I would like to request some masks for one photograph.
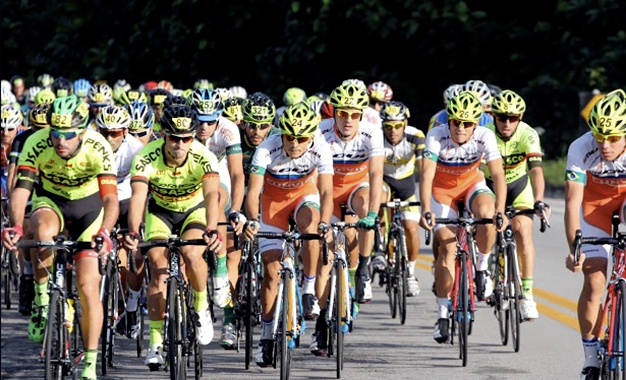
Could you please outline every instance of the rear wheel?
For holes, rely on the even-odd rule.
[[[498,320],[501,341],[504,346],[508,344],[509,333],[508,312],[507,310],[508,302],[506,294],[508,293],[505,286],[504,281],[505,261],[503,252],[498,251],[498,254],[494,272],[494,311],[495,315]]]
[[[183,325],[182,316],[183,312],[178,281],[172,278],[168,284],[168,291],[167,298],[168,308],[167,339],[169,370],[171,380],[186,379],[186,364],[183,359],[182,346],[182,333]]]
[[[245,261],[244,265],[245,283],[245,312],[244,316],[245,340],[245,368],[248,369],[252,360],[253,350],[253,331],[254,327],[253,318],[254,309],[253,305],[254,301],[253,286],[255,278],[253,265]]]
[[[388,260],[386,272],[387,281],[386,282],[387,287],[387,291],[389,298],[391,317],[395,319],[397,315],[398,306],[397,299],[397,275],[396,268],[395,247],[398,245],[395,238],[391,237],[388,241],[388,245],[387,249],[388,255]]]
[[[101,332],[101,356],[100,354],[101,362],[101,369],[102,375],[106,375],[108,370],[109,360],[109,345],[111,337],[110,330],[111,317],[113,308],[112,303],[113,302],[112,283],[115,282],[111,275],[112,269],[112,263],[109,259],[106,266],[106,273],[103,279],[104,282],[102,298],[103,312],[103,320]]]
[[[341,378],[341,372],[343,369],[343,362],[344,330],[343,326],[348,323],[346,316],[346,305],[347,299],[345,291],[345,285],[344,270],[341,264],[337,265],[336,278],[336,308],[335,312],[336,318],[336,345],[337,349],[336,356],[336,372],[337,378]]]
[[[623,355],[626,345],[625,322],[626,324],[626,283],[623,281],[619,281],[615,291],[616,292],[614,308],[615,316],[615,324],[611,327],[613,336],[613,343],[612,352],[615,354],[611,356],[605,356],[605,360],[608,364],[605,368],[609,369],[609,378],[613,380],[626,379],[625,359]]]

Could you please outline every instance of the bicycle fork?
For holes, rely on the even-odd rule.
[[[350,294],[348,277],[349,273],[347,268],[347,264],[345,260],[345,254],[342,249],[338,249],[336,253],[337,257],[333,266],[330,279],[331,283],[326,316],[326,322],[329,327],[333,322],[332,318],[335,302],[336,302],[337,286],[343,287],[342,292],[345,296],[343,300],[344,305],[341,305],[342,315],[334,315],[338,327],[341,326],[341,332],[344,333],[348,332],[350,322],[352,321],[352,317],[347,298]],[[337,284],[337,271],[342,271],[342,284]]]
[[[295,342],[294,337],[299,336],[298,327],[299,329],[296,312],[298,304],[295,278],[296,280],[294,264],[292,258],[287,258],[281,262],[280,280],[278,288],[278,293],[272,330],[275,338],[278,334],[279,328],[279,323],[282,318],[282,308],[287,307],[288,308],[287,312],[288,318],[286,322],[286,331],[288,342],[288,348],[295,348]],[[289,278],[289,284],[288,299],[283,301],[283,294],[285,283],[285,279]]]

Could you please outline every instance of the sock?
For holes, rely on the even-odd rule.
[[[439,298],[438,296],[437,300],[438,308],[438,318],[442,318],[447,319],[449,316],[449,309],[448,311],[449,302],[448,298]]]
[[[353,289],[355,288],[355,277],[357,269],[356,267],[354,268],[349,268],[349,270],[350,284]]]
[[[218,256],[217,258],[217,262],[216,277],[220,277],[227,276],[228,272],[227,267],[227,257],[225,256]]]
[[[223,325],[231,324],[234,324],[235,320],[234,308],[232,307],[226,307],[224,308]]]
[[[357,273],[361,276],[368,276],[369,278],[369,272],[368,267],[370,259],[370,256],[363,256],[359,255],[359,260],[357,268]]]
[[[157,321],[149,320],[149,347],[156,345],[162,346],[163,342],[162,330],[163,324],[163,320],[155,320]]]
[[[273,326],[273,319],[267,321],[263,319],[262,318],[261,324],[262,324],[261,328],[262,328],[261,336],[261,340],[269,340],[273,339],[273,334],[272,330]]]
[[[26,275],[31,275],[31,277],[34,273],[34,270],[32,264],[33,263],[29,260],[25,260],[24,263],[24,267],[23,274]]]
[[[304,275],[303,294],[315,294],[315,286],[316,276],[308,277],[310,276]]]
[[[327,328],[328,325],[327,325],[325,317],[322,317],[326,315],[326,309],[321,309],[320,312],[319,316],[316,321],[315,331],[321,331],[326,328]]]
[[[203,312],[207,310],[209,305],[207,297],[207,290],[206,288],[202,291],[198,291],[194,290],[194,307],[196,312],[198,313]]]
[[[531,300],[533,299],[533,278],[522,278],[522,289],[524,297]]]
[[[410,276],[414,276],[415,269],[416,263],[416,261],[409,261],[408,264],[408,275]]]
[[[98,349],[85,349],[84,360],[84,365],[81,376],[82,378],[95,379],[97,378],[96,371],[96,366],[98,354]]]
[[[134,312],[136,311],[138,307],[138,303],[141,293],[141,291],[136,291],[130,288],[129,289],[126,308],[127,312]]]
[[[598,342],[597,337],[590,340],[582,339],[583,345],[584,350],[585,362],[583,366],[584,368],[589,367],[594,367],[599,368],[600,364],[598,356],[598,348],[597,344]]]
[[[479,253],[479,256],[477,266],[477,270],[480,271],[484,271],[488,269],[488,268],[490,253]]]
[[[35,305],[40,306],[47,306],[49,303],[49,295],[47,291],[48,289],[48,280],[47,280],[42,283],[35,282],[34,286],[35,290]]]

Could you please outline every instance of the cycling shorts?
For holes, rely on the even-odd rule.
[[[274,232],[281,233],[288,230],[289,224],[289,218],[292,214],[296,220],[299,211],[305,207],[320,209],[320,198],[318,192],[314,193],[308,193],[282,201],[277,201],[269,196],[262,195],[261,211],[260,230],[266,232]],[[271,250],[284,250],[284,240],[276,239],[261,239],[259,241],[259,249],[261,253]]]
[[[334,206],[333,210],[333,214],[331,218],[331,222],[336,222],[340,220],[341,216],[341,205],[344,204],[347,206],[347,211],[354,213],[356,213],[354,209],[353,203],[353,199],[357,191],[365,188],[369,189],[370,185],[369,182],[361,182],[355,184],[335,185],[333,188]]]
[[[526,175],[525,175],[512,182],[507,184],[507,191],[506,206],[511,206],[517,209],[530,209],[534,208],[534,195],[530,178]],[[494,190],[493,182],[490,180],[485,180],[490,189]],[[532,218],[534,215],[523,215]]]
[[[130,202],[130,198],[128,198],[123,200],[119,201],[119,209],[118,224],[120,229],[128,229],[128,215]]]
[[[581,231],[583,237],[609,237],[612,233],[612,216],[618,209],[621,223],[625,222],[626,195],[622,194],[616,194],[616,196],[610,197],[605,194],[601,194],[593,192],[585,191],[581,211]],[[581,251],[587,258],[592,257],[600,257],[609,258],[612,247],[611,245],[592,245],[582,244]]]
[[[231,182],[230,175],[228,169],[227,159],[225,156],[218,164],[218,171],[220,179],[220,186],[225,192],[227,200],[225,202],[223,211],[227,216],[232,206],[231,191]]]
[[[383,196],[386,202],[390,201],[397,198],[401,200],[410,202],[417,201],[417,198],[415,193],[416,189],[416,185],[413,176],[410,176],[406,178],[399,180],[388,177],[384,177],[383,188],[384,192],[385,192]],[[419,222],[420,216],[420,211],[419,206],[408,206],[400,208],[402,220],[411,220]]]
[[[181,213],[165,209],[159,206],[150,198],[145,217],[145,240],[162,239],[168,239],[171,235],[176,234],[180,236],[186,231],[193,228],[205,230],[207,222],[206,219],[206,210],[203,203],[200,203],[194,207],[183,213]]]
[[[433,195],[431,199],[431,212],[435,218],[449,218],[453,219],[459,217],[457,206],[458,203],[463,202],[465,206],[466,210],[471,210],[471,205],[476,196],[484,194],[490,194],[495,200],[495,196],[484,180],[482,180],[474,184],[463,192],[456,193],[454,198],[450,198],[444,197],[444,202],[441,201],[442,197],[437,198]],[[445,225],[437,224],[434,227],[434,232]]]

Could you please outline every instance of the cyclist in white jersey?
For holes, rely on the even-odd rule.
[[[382,121],[380,114],[383,106],[393,99],[393,92],[390,86],[384,82],[378,81],[369,85],[367,89],[370,103],[368,107],[363,111],[363,117],[365,121],[376,125],[382,127]]]

